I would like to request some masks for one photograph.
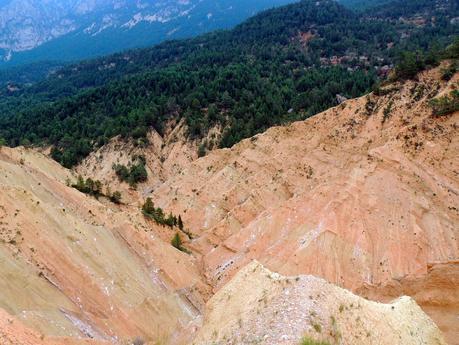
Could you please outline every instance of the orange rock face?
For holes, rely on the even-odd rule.
[[[457,344],[459,337],[458,321],[459,311],[459,261],[444,263],[437,263],[429,265],[427,275],[416,277],[407,277],[398,281],[394,280],[389,283],[378,286],[365,286],[358,290],[358,294],[371,299],[375,299],[387,302],[398,296],[405,295],[412,296],[435,321],[438,326],[442,329],[446,336],[449,344]]]
[[[218,290],[239,270],[254,258],[270,269],[287,275],[312,274],[357,292],[365,286],[382,286],[408,279],[422,279],[428,275],[430,265],[437,262],[449,263],[459,258],[459,153],[459,113],[435,118],[428,103],[430,99],[449,92],[457,86],[458,74],[449,83],[441,82],[436,70],[421,74],[419,81],[386,87],[384,96],[371,95],[347,102],[303,122],[298,122],[286,127],[273,128],[228,150],[218,150],[195,162],[181,174],[168,180],[151,194],[164,209],[182,214],[186,225],[196,237],[188,247],[200,254],[207,281]],[[436,296],[457,324],[444,327],[452,344],[457,344],[458,295],[448,293],[458,285],[446,287]],[[428,298],[420,302],[426,306],[430,303]]]

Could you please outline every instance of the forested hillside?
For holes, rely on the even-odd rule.
[[[315,1],[305,0],[298,3],[265,12],[254,17],[232,30],[215,32],[193,39],[167,42],[152,48],[131,51],[66,67],[47,79],[31,86],[11,85],[2,90],[0,109],[0,135],[11,145],[54,145],[53,157],[67,167],[72,166],[94,149],[117,135],[134,139],[139,145],[145,145],[148,128],[153,127],[161,133],[169,120],[184,118],[188,125],[190,138],[203,138],[210,128],[219,125],[223,128],[223,136],[206,145],[226,147],[279,123],[306,118],[335,104],[344,97],[356,97],[370,90],[379,79],[384,78],[401,55],[410,60],[413,56],[400,53],[405,50],[423,50],[414,57],[424,64],[435,64],[440,50],[452,42],[459,32],[459,27],[454,19],[459,16],[457,2],[445,0],[399,1],[362,13],[355,13],[330,0]]]
[[[339,0],[340,3],[349,8],[357,10],[366,10],[373,7],[390,2],[392,0]]]

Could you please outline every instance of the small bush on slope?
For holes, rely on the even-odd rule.
[[[76,183],[71,183],[69,179],[67,182],[67,185],[72,187],[85,194],[91,195],[97,199],[100,197],[106,197],[111,201],[116,204],[121,204],[122,194],[118,191],[112,192],[108,186],[106,193],[104,194],[102,190],[102,185],[101,181],[97,180],[93,180],[89,178],[85,180],[80,174],[77,179]]]
[[[146,182],[148,177],[148,173],[145,167],[146,163],[146,160],[144,156],[139,156],[134,158],[138,162],[129,168],[123,165],[119,164],[114,164],[112,167],[118,177],[120,181],[128,182],[131,187],[135,188],[138,182]]]
[[[304,337],[301,341],[299,345],[329,345],[331,344],[327,341],[321,341],[315,340],[311,338],[307,337]]]
[[[449,96],[445,96],[431,100],[430,104],[433,110],[433,114],[436,116],[443,116],[448,115],[457,111],[459,111],[459,91],[454,89]]]

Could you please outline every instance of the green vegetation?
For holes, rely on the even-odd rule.
[[[322,326],[321,325],[317,323],[313,323],[313,327],[314,329],[317,333],[321,333],[322,329]]]
[[[351,98],[367,93],[378,79],[378,67],[393,64],[401,56],[397,72],[402,78],[411,77],[423,64],[436,62],[430,54],[400,53],[405,50],[435,52],[436,48],[448,45],[459,30],[458,26],[451,24],[451,18],[459,16],[457,3],[448,1],[442,6],[427,0],[398,0],[388,5],[382,5],[368,12],[355,13],[330,0],[304,0],[298,3],[261,13],[232,30],[207,34],[193,39],[167,42],[152,48],[127,52],[66,67],[43,81],[30,86],[21,86],[16,93],[0,92],[0,134],[12,147],[24,143],[53,146],[52,157],[66,167],[72,167],[96,148],[118,135],[139,145],[146,145],[148,129],[153,128],[162,134],[169,119],[186,119],[189,138],[203,138],[213,126],[220,125],[224,130],[221,139],[208,145],[227,147],[275,125],[307,118],[336,104],[336,94]],[[421,26],[397,19],[401,17],[412,18],[419,13],[426,14],[426,24]],[[121,177],[129,182],[131,171],[118,167]],[[140,166],[133,173],[143,178],[144,172]],[[205,146],[198,153],[205,154]]]
[[[413,77],[418,73],[426,68],[438,66],[441,60],[446,59],[455,59],[459,58],[459,35],[453,43],[444,49],[441,48],[435,45],[432,46],[431,50],[426,53],[419,51],[405,51],[401,53],[398,59],[398,63],[395,69],[395,74],[396,78],[401,80],[414,78]],[[442,79],[449,80],[456,71],[457,69],[457,62],[453,61],[447,69],[443,71]]]
[[[305,337],[301,340],[300,345],[332,345],[327,341],[321,341],[315,340],[309,337]]]
[[[420,52],[414,52],[406,51],[401,54],[400,58],[395,70],[396,75],[397,79],[410,79],[414,77],[417,73],[425,68],[425,62],[424,55]]]
[[[167,217],[163,210],[159,207],[155,207],[154,203],[149,196],[142,207],[142,213],[147,217],[155,221],[158,225],[166,226],[172,229],[177,228],[190,239],[192,239],[193,235],[185,229],[183,221],[180,215],[178,217],[170,213]],[[172,245],[180,250],[189,253],[186,249],[182,248],[181,245],[182,241],[179,233],[178,232],[172,241]]]
[[[431,100],[430,104],[433,110],[433,114],[436,116],[445,116],[455,112],[459,110],[459,90],[454,90],[449,93],[451,94],[442,97],[436,98]]]
[[[198,152],[198,157],[204,157],[206,154],[206,147],[204,143],[203,143],[199,145]]]
[[[9,85],[34,83],[38,82],[44,79],[48,74],[57,70],[63,67],[65,65],[62,63],[45,61],[47,62],[40,62],[32,63],[16,67],[4,68],[0,67],[0,86]]]
[[[388,120],[392,111],[393,104],[393,100],[391,99],[388,104],[383,110],[383,119],[382,121],[383,123]]]
[[[454,61],[448,65],[449,66],[441,70],[442,76],[442,80],[449,81],[459,69],[458,68],[458,62],[456,61]]]
[[[145,157],[141,156],[137,156],[139,157],[135,157],[136,163],[130,166],[130,168],[120,164],[114,164],[112,168],[113,168],[120,181],[127,182],[130,186],[135,187],[137,183],[146,182],[148,177],[147,171],[145,167],[146,162]]]
[[[363,10],[367,10],[370,8],[372,8],[382,4],[390,2],[392,0],[340,0],[337,2],[339,2],[346,6],[347,7],[358,10],[362,11]]]
[[[68,180],[67,184],[85,194],[93,196],[96,198],[103,197],[107,198],[114,203],[119,204],[121,203],[122,195],[118,190],[112,193],[108,187],[106,193],[104,195],[101,181],[88,178],[85,180],[80,174],[77,179],[76,183],[72,184]]]
[[[112,202],[116,204],[120,204],[121,202],[122,196],[120,192],[118,191],[116,191],[111,194],[108,195],[110,195],[109,198]]]
[[[178,228],[182,231],[184,231],[184,226],[181,216],[179,215],[177,222],[177,224]]]
[[[75,184],[72,184],[72,187],[76,189],[85,194],[88,194],[93,196],[97,198],[103,195],[102,189],[102,185],[101,181],[97,180],[94,181],[93,179],[89,178],[85,180],[81,175],[79,175]]]
[[[156,208],[151,198],[147,198],[143,206],[142,207],[142,211],[144,215],[154,220],[158,224],[165,226],[171,227],[171,228],[179,226],[179,229],[183,231],[183,223],[180,216],[178,218],[170,213],[167,218],[163,210],[159,207]]]
[[[172,239],[171,241],[171,245],[177,249],[184,252],[188,252],[187,251],[183,246],[183,244],[179,233],[176,233]]]

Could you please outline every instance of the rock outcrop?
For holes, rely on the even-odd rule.
[[[422,344],[437,345],[446,344],[440,332],[433,322],[410,297],[402,297],[389,304],[384,304],[368,301],[345,290],[330,284],[321,279],[311,276],[283,277],[266,269],[256,261],[244,268],[209,301],[207,313],[204,320],[204,324],[193,344],[257,344],[276,345],[299,344],[304,337],[326,341],[332,344],[354,345],[373,344],[390,345],[394,344],[415,345]]]

